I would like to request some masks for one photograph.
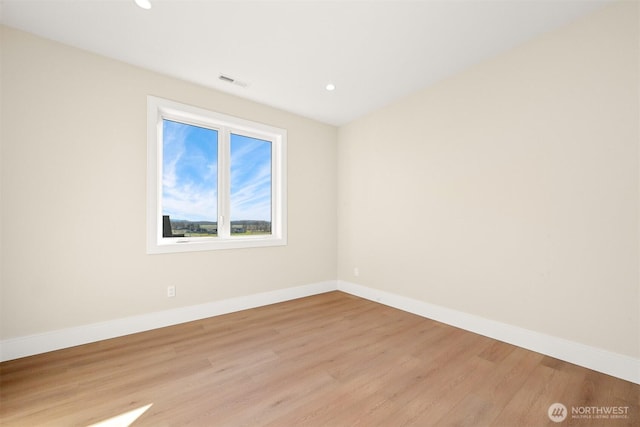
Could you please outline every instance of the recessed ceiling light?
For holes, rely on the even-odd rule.
[[[325,88],[326,88],[327,91],[334,91],[336,88],[334,84],[332,83],[328,83]]]
[[[151,9],[151,5],[152,7],[150,0],[134,0],[137,5],[141,8],[148,10]]]

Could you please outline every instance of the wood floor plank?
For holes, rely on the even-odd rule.
[[[566,426],[607,426],[640,425],[640,386],[437,322],[339,292],[332,292],[21,359],[0,363],[0,426],[86,426],[151,404],[133,426],[368,426],[483,426],[555,425],[546,414],[551,403],[560,402],[570,408],[581,406],[616,406],[628,408],[628,417],[621,419],[574,418],[568,417]]]

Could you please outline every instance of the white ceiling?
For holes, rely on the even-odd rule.
[[[131,0],[3,0],[0,20],[3,24],[139,66],[266,104],[334,125],[346,123],[414,91],[432,84],[467,67],[571,21],[604,5],[609,1],[526,0],[334,1],[224,1],[152,0],[152,10],[142,10]],[[246,83],[246,87],[220,81],[220,73]],[[332,93],[325,90],[327,82],[333,82],[337,88]]]

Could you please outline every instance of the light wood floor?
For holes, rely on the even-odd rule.
[[[5,426],[86,426],[150,404],[133,426],[410,426],[488,425],[503,426],[594,425],[603,426],[640,425],[640,386],[462,330],[338,292],[324,294],[36,356],[0,363],[0,425]],[[562,402],[571,413],[573,407],[628,407],[627,419],[572,419],[570,415],[562,424],[552,422],[546,414],[550,404]]]

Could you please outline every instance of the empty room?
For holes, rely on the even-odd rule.
[[[640,5],[639,1],[491,0],[378,1],[2,0],[0,9],[0,426],[38,426],[628,426],[640,426]]]

